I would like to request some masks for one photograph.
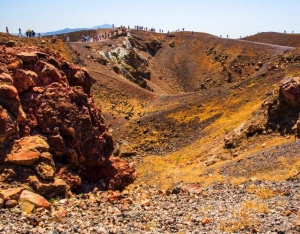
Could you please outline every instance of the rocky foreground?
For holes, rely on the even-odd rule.
[[[120,192],[116,191],[101,191],[96,188],[90,192],[72,196],[68,198],[59,198],[51,199],[48,206],[36,208],[30,212],[22,211],[23,207],[19,205],[12,208],[1,209],[0,232],[5,233],[300,233],[300,199],[300,179],[291,181],[283,182],[269,182],[253,181],[238,185],[233,185],[218,183],[206,188],[201,188],[195,184],[183,184],[166,191],[157,189],[153,187],[137,186],[132,186]],[[5,191],[10,191],[8,186]]]

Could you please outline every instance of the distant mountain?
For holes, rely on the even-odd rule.
[[[95,26],[91,28],[73,28],[75,29],[67,28],[51,32],[48,32],[42,33],[42,36],[56,35],[61,34],[73,32],[78,31],[94,29],[103,28],[110,28],[113,26],[109,24],[102,24],[104,25]]]

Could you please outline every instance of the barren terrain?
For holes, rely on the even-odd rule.
[[[275,197],[277,204],[286,191],[291,191],[293,199],[299,196],[299,188],[291,187],[294,182],[299,185],[300,167],[298,132],[293,130],[290,121],[298,118],[299,108],[281,107],[279,115],[284,117],[273,120],[269,115],[268,103],[287,105],[279,96],[279,83],[286,76],[296,77],[300,76],[299,34],[260,33],[243,40],[226,39],[203,33],[191,32],[162,34],[143,31],[129,30],[123,35],[119,29],[118,35],[96,42],[80,42],[81,35],[103,33],[104,31],[79,32],[70,34],[71,42],[67,43],[62,41],[68,34],[60,36],[55,42],[48,38],[37,39],[19,38],[1,34],[0,44],[13,39],[17,45],[36,45],[53,49],[69,60],[87,68],[96,81],[92,87],[95,103],[101,108],[104,119],[114,140],[114,154],[134,164],[138,174],[137,180],[129,187],[129,191],[144,190],[146,197],[151,200],[151,208],[155,203],[150,198],[152,189],[156,195],[173,189],[186,183],[195,183],[202,188],[207,188],[208,194],[213,193],[213,186],[221,185],[220,192],[226,191],[226,199],[230,200],[232,190],[227,190],[230,186],[242,193],[248,193],[246,203],[252,199],[249,194],[259,194],[258,190],[266,188],[259,203],[267,207],[264,211],[253,211],[254,207],[243,213],[237,223],[219,220],[209,217],[208,227],[200,230],[213,233],[228,232],[252,232],[267,231],[268,227],[246,223],[251,221],[247,215],[254,213],[267,215],[274,204],[269,200]],[[284,206],[281,215],[291,217],[292,221],[285,230],[293,230],[285,233],[295,233],[299,231],[300,211],[293,203],[292,207]],[[240,136],[234,135],[232,144],[224,141],[239,128],[243,130]],[[131,230],[153,231],[151,223]],[[156,229],[162,232],[178,232],[186,228],[173,229]],[[281,230],[274,228],[277,224],[270,224],[270,230],[277,232]],[[212,214],[201,210],[204,218]],[[205,227],[205,220],[197,220]],[[242,198],[237,198],[237,203],[242,204]],[[260,181],[267,184],[261,187]],[[276,186],[283,187],[279,192]],[[218,195],[212,195],[213,200]],[[272,195],[266,196],[271,191]],[[273,122],[277,127],[273,128]],[[258,207],[257,203],[252,205]]]

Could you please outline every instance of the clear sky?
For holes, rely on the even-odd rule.
[[[11,32],[18,33],[18,28],[22,28],[24,33],[27,28],[31,28],[37,32],[45,32],[54,31],[66,28],[72,28],[91,27],[104,24],[113,24],[116,26],[124,25],[132,27],[139,25],[150,28],[153,27],[157,30],[161,29],[165,32],[183,28],[187,31],[196,31],[209,33],[217,36],[221,35],[225,37],[227,34],[232,38],[237,38],[243,36],[269,31],[282,32],[286,30],[287,33],[300,33],[300,0],[150,0],[48,0],[0,0],[0,31],[5,32],[6,25]]]

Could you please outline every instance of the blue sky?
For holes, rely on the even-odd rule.
[[[141,25],[148,28],[153,27],[157,30],[162,29],[166,32],[184,28],[187,31],[193,31],[206,32],[217,36],[221,35],[233,38],[269,31],[283,32],[285,30],[290,34],[294,29],[294,33],[300,33],[300,0],[153,0],[149,1],[133,0],[24,0],[0,0],[0,31],[5,32],[5,26],[9,27],[10,32],[17,32],[20,26],[24,33],[27,28],[31,28],[38,32],[47,32],[67,28],[72,28],[91,27],[104,24],[114,24],[117,26],[124,25],[132,27],[135,25]]]

